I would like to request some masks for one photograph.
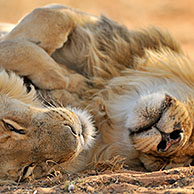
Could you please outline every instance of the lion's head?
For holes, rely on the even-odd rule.
[[[133,145],[135,149],[143,153],[142,157],[140,157],[144,162],[144,154],[153,156],[160,158],[163,158],[163,162],[155,169],[165,168],[168,163],[168,159],[179,157],[181,155],[183,156],[183,151],[188,145],[190,138],[192,134],[193,127],[193,123],[191,119],[190,114],[185,104],[170,96],[166,94],[157,93],[146,96],[142,96],[142,98],[137,100],[137,105],[134,109],[134,114],[130,117],[126,123],[130,132],[130,137]],[[154,160],[152,165],[150,162],[148,166],[145,161],[145,167],[150,170],[154,170]]]
[[[33,89],[28,93],[26,92],[26,88],[23,84],[23,80],[18,77],[14,74],[8,74],[3,71],[0,74],[0,105],[1,109],[0,118],[0,176],[1,182],[14,181],[18,181],[28,176],[37,165],[45,164],[47,160],[51,160],[57,163],[68,163],[78,155],[83,149],[87,149],[92,143],[94,130],[90,115],[86,111],[82,111],[78,109],[68,108],[56,108],[42,107],[37,100]]]
[[[107,109],[112,122],[116,126],[117,138],[115,134],[116,141],[120,142],[124,142],[123,147],[130,143],[136,151],[139,152],[139,158],[145,167],[147,169],[152,171],[164,168],[169,168],[177,166],[186,166],[192,162],[192,156],[194,155],[193,142],[193,132],[194,122],[193,111],[194,107],[193,102],[194,97],[193,86],[193,66],[187,58],[180,54],[179,55],[168,50],[159,52],[148,51],[147,55],[148,59],[143,61],[139,59],[141,71],[138,70],[138,64],[137,66],[137,70],[127,70],[123,76],[114,79],[110,81],[108,91],[110,103],[108,104]],[[119,136],[118,130],[121,134]],[[112,93],[110,88],[112,88]]]

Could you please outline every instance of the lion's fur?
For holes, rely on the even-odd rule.
[[[86,111],[69,107],[65,108],[48,107],[44,105],[39,101],[34,88],[32,87],[30,92],[28,92],[23,80],[14,73],[12,72],[8,73],[1,69],[0,76],[0,109],[1,107],[0,117],[0,184],[19,182],[31,175],[37,178],[45,175],[54,168],[60,166],[60,168],[68,172],[74,172],[83,169],[83,164],[87,163],[87,159],[78,156],[80,152],[84,152],[93,144],[94,129],[91,117]],[[76,163],[76,168],[74,167],[74,163]]]
[[[193,61],[183,53],[182,49],[169,33],[154,27],[145,29],[131,31],[104,16],[97,17],[60,5],[53,5],[36,9],[18,23],[15,28],[2,38],[0,44],[0,62],[7,71],[14,71],[21,76],[27,77],[35,86],[37,93],[48,103],[52,103],[64,106],[70,105],[88,109],[94,118],[97,131],[96,142],[92,148],[81,153],[71,166],[65,166],[74,171],[80,166],[93,166],[92,162],[108,160],[118,155],[125,159],[125,163],[131,168],[143,165],[148,170],[155,170],[192,164],[194,152],[193,146],[194,142],[194,74]],[[83,158],[88,160],[83,162]]]
[[[174,53],[168,49],[155,52],[151,51],[146,51],[144,58],[139,58],[135,61],[137,66],[136,70],[132,69],[128,69],[123,72],[121,76],[114,78],[108,82],[108,84],[95,95],[90,105],[96,120],[98,124],[98,128],[101,132],[102,139],[101,142],[96,144],[96,154],[101,158],[107,159],[115,154],[118,154],[128,159],[127,163],[128,163],[130,167],[137,166],[138,162],[135,160],[139,157],[142,158],[137,152],[135,152],[132,146],[132,141],[130,144],[128,136],[129,134],[128,128],[133,125],[132,130],[137,125],[137,121],[133,119],[128,120],[127,118],[131,112],[133,104],[140,98],[147,94],[152,94],[154,101],[154,96],[153,92],[165,90],[170,94],[174,96],[183,103],[187,110],[186,117],[189,117],[190,121],[187,127],[193,129],[194,115],[194,110],[193,97],[194,93],[193,88],[193,76],[194,72],[192,62],[182,54]],[[187,144],[175,154],[175,164],[172,156],[169,157],[173,164],[168,165],[164,163],[168,163],[168,159],[164,157],[164,160],[161,159],[161,164],[153,162],[158,160],[159,156],[153,159],[149,156],[149,161],[144,161],[145,155],[142,160],[145,167],[149,170],[156,170],[164,167],[168,168],[178,166],[185,166],[191,162],[193,153],[193,133],[189,133],[190,138]],[[141,142],[141,146],[146,147],[146,142]],[[182,119],[183,115],[178,118]],[[153,143],[156,139],[152,139]],[[105,152],[105,147],[107,148]]]

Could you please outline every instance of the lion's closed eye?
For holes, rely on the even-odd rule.
[[[66,124],[64,124],[65,127],[71,131],[74,136],[77,136],[77,133],[73,126]]]
[[[5,128],[10,131],[14,132],[18,134],[24,135],[25,133],[25,131],[20,125],[13,121],[8,119],[3,119],[2,121]]]

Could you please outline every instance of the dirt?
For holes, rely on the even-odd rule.
[[[52,193],[95,193],[93,194],[101,193],[105,194],[110,193],[152,193],[159,194],[163,193],[167,194],[170,193],[179,194],[188,193],[190,194],[194,192],[194,167],[185,167],[183,168],[177,168],[169,170],[153,172],[147,172],[149,173],[134,171],[126,170],[122,170],[115,172],[108,170],[104,172],[88,171],[84,173],[74,174],[68,174],[62,175],[61,173],[57,173],[53,176],[49,176],[45,178],[37,180],[29,180],[24,183],[16,185],[2,186],[0,188],[0,193],[12,193],[16,194],[23,193],[29,194]]]
[[[54,0],[0,0],[0,22],[16,23],[22,17],[36,7],[52,3],[59,3],[80,9],[94,15],[104,14],[120,23],[125,25],[129,28],[140,28],[148,26],[158,26],[169,31],[180,43],[184,52],[190,56],[190,58],[194,58],[194,6],[194,0],[138,0],[134,1],[130,0],[92,0],[94,1],[86,0]],[[148,172],[132,171],[121,168],[115,170],[109,169],[93,170],[84,172],[77,174],[61,174],[60,172],[56,172],[52,175],[38,180],[27,180],[26,182],[15,185],[6,185],[0,187],[0,193],[26,193],[30,194],[49,193],[166,193],[164,194],[173,193],[179,194],[186,193],[194,193],[194,167],[181,167],[175,169],[153,172]]]

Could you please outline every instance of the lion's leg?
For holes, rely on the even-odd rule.
[[[50,55],[57,49],[62,47],[67,40],[70,33],[79,25],[83,25],[89,22],[93,22],[95,19],[95,17],[84,14],[77,11],[73,9],[60,5],[52,5],[54,6],[49,6],[35,9],[21,20],[12,31],[7,34],[2,40],[10,40],[17,39],[21,41],[25,40],[32,42],[36,44],[43,49]]]
[[[55,50],[63,46],[67,40],[69,35],[78,25],[82,25],[93,20],[93,17],[79,12],[75,10],[59,5],[53,6],[38,8],[33,11],[22,19],[21,21],[13,30],[3,37],[0,43],[0,63],[5,69],[13,71],[20,75],[27,76],[34,84],[43,89],[61,89],[65,88],[71,91],[78,91],[85,83],[84,77],[69,70],[65,65],[61,66],[54,61],[50,56]]]
[[[62,47],[64,43],[65,43],[70,32],[74,27],[74,23],[71,17],[67,14],[62,13],[54,9],[41,8],[37,8],[27,15],[18,23],[14,29],[3,38],[3,40],[7,40],[20,39],[20,41],[26,40],[32,42],[36,44],[42,48],[49,54],[53,52],[58,48]]]
[[[84,81],[83,77],[71,72],[64,68],[61,68],[43,49],[32,43],[27,41],[4,41],[0,43],[0,64],[7,70],[13,71],[22,76],[27,76],[34,84],[40,88],[45,89],[66,89],[70,91],[77,91]]]

